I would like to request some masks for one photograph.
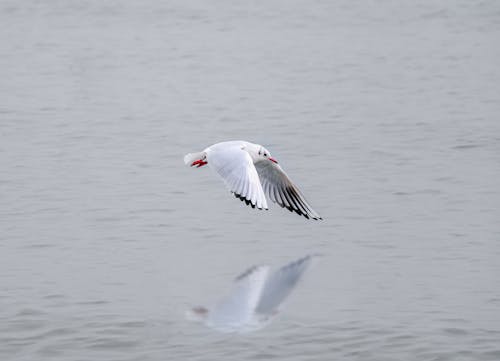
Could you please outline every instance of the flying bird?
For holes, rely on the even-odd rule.
[[[244,141],[229,141],[214,144],[201,152],[187,154],[184,158],[185,164],[192,166],[201,167],[208,164],[223,180],[229,190],[239,199],[254,208],[263,209],[268,209],[266,195],[274,202],[299,215],[316,220],[322,219],[321,215],[314,211],[300,191],[290,179],[267,149],[260,145]]]
[[[318,255],[307,255],[282,267],[271,273],[269,266],[263,265],[251,267],[241,274],[235,279],[233,287],[229,294],[218,302],[210,309],[200,306],[193,308],[186,312],[186,318],[191,321],[200,322],[213,329],[222,332],[248,332],[258,330],[269,324],[279,312],[282,304],[293,290],[313,261]]]

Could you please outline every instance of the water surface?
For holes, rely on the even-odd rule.
[[[500,194],[498,183],[500,176],[500,47],[500,5],[494,1],[475,1],[374,3],[283,1],[269,3],[124,1],[46,2],[0,2],[0,352],[1,360],[208,360],[261,359],[302,360],[500,360]],[[278,319],[265,330],[245,336],[221,335],[184,321],[186,307],[214,302],[235,276],[253,263],[283,264],[309,252],[325,253],[323,261],[311,270]],[[184,168],[182,156],[221,140],[244,139],[266,145],[325,220],[310,222],[273,205],[267,213],[253,210],[234,199],[210,170]]]

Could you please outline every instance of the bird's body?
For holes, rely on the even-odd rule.
[[[223,298],[210,310],[203,307],[197,307],[190,310],[186,313],[187,318],[193,321],[203,322],[206,326],[222,332],[245,332],[257,330],[267,325],[279,312],[283,303],[295,287],[313,260],[314,255],[308,255],[286,265],[271,273],[269,266],[264,265],[251,267],[236,278],[233,288],[229,294]]]
[[[317,220],[322,218],[312,208],[299,190],[292,182],[277,162],[263,146],[245,141],[228,141],[215,144],[198,153],[189,153],[184,158],[184,162],[192,166],[200,167],[207,164],[221,177],[229,190],[238,198],[254,208],[263,209],[268,209],[266,195],[274,202],[300,215]]]

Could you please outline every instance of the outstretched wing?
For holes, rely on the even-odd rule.
[[[289,295],[295,287],[305,272],[312,262],[313,255],[308,255],[284,266],[272,273],[268,278],[265,284],[258,304],[256,310],[257,313],[265,315],[271,315],[277,312],[282,303]]]
[[[255,167],[260,178],[265,194],[267,194],[272,201],[287,209],[305,217],[315,219],[315,220],[322,219],[320,215],[314,211],[300,191],[293,183],[287,175],[279,165],[273,162],[263,160],[255,163]]]
[[[217,172],[231,192],[238,198],[254,208],[267,209],[268,207],[264,192],[257,172],[250,156],[246,151],[242,150],[240,146],[228,146],[230,147],[216,148],[208,152],[207,156],[208,160],[208,165]]]
[[[265,266],[254,266],[236,278],[234,287],[228,295],[218,303],[215,306],[210,312],[207,321],[208,326],[221,331],[234,331],[247,325],[251,320],[258,302],[261,297],[261,293],[268,275],[269,267]]]

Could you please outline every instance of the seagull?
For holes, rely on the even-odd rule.
[[[251,267],[237,277],[231,292],[211,309],[200,306],[192,308],[186,312],[186,317],[189,321],[200,322],[217,331],[228,333],[241,333],[259,330],[269,324],[278,313],[283,302],[290,294],[312,262],[319,255],[311,254],[291,262],[271,273],[269,266],[263,265]]]
[[[211,145],[201,152],[187,154],[184,158],[185,165],[200,167],[208,164],[223,180],[229,190],[239,199],[254,208],[263,209],[268,209],[266,194],[272,201],[289,210],[308,219],[319,220],[323,218],[314,211],[300,191],[283,170],[276,159],[272,157],[269,151],[261,145],[243,141],[227,141]]]

